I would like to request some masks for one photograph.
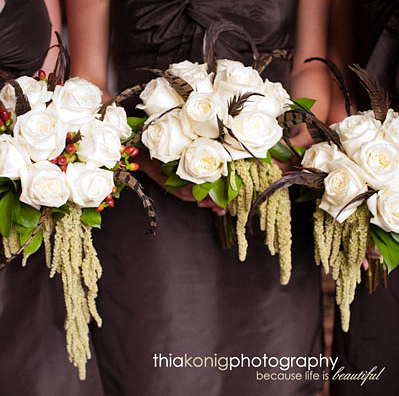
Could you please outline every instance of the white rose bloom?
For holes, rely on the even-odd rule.
[[[361,114],[355,115],[346,118],[338,124],[337,132],[339,135],[343,146],[348,156],[352,158],[354,155],[360,148],[362,144],[373,140],[378,136],[381,125],[380,121],[376,120],[370,113],[365,113]]]
[[[190,143],[191,139],[184,134],[180,120],[181,118],[181,112],[180,108],[166,114],[161,118],[149,124],[148,128],[144,132],[142,136],[142,142],[149,150],[151,158],[155,158],[163,162],[168,162],[179,159],[183,151]]]
[[[391,189],[387,190],[381,190],[376,194],[370,197],[367,202],[368,207],[373,216],[371,223],[375,224],[384,230],[388,232],[392,232],[399,233],[399,189]]]
[[[234,95],[249,92],[259,92],[262,90],[263,80],[257,71],[251,67],[245,67],[242,63],[223,60],[218,62],[217,73],[214,80],[214,89],[219,95],[223,103],[227,103]]]
[[[48,161],[40,161],[21,171],[21,178],[22,192],[19,200],[39,210],[41,206],[54,207],[59,207],[65,204],[69,198],[69,190],[67,186],[65,173],[56,165],[51,163]]]
[[[166,79],[160,77],[152,80],[148,83],[146,87],[140,95],[140,99],[141,99],[143,103],[136,106],[137,108],[145,111],[147,115],[151,116],[155,115],[159,115],[166,111],[170,109],[184,104],[184,101],[170,85]]]
[[[230,159],[230,157],[220,142],[206,138],[199,138],[192,142],[185,150],[180,160],[176,174],[183,179],[197,184],[201,184],[205,182],[214,182],[222,176],[227,176],[228,172],[227,163]]]
[[[70,192],[70,200],[81,207],[98,207],[101,203],[112,191],[114,184],[113,175],[112,171],[97,168],[93,168],[83,163],[70,163],[67,168],[66,175],[66,179]]]
[[[58,114],[62,121],[79,126],[93,120],[101,105],[102,97],[102,92],[98,87],[82,78],[75,77],[66,81],[64,85],[62,86],[57,85],[54,92],[53,101]]]
[[[9,135],[4,134],[0,136],[0,177],[7,177],[13,179],[19,179],[21,171],[31,165],[31,162],[29,156],[25,150]]]
[[[65,147],[65,142],[68,129],[68,125],[62,122],[51,110],[47,109],[43,110],[37,109],[28,112],[18,117],[14,127],[14,135],[16,140],[28,153],[31,159],[35,162],[48,159],[50,160],[55,158],[62,153]]]
[[[187,60],[179,63],[170,64],[169,71],[174,75],[181,78],[191,85],[193,89],[197,92],[204,93],[209,93],[213,91],[213,86],[211,80],[211,76],[207,72],[207,64],[203,64],[193,63]]]
[[[53,93],[47,90],[47,86],[46,82],[42,81],[38,81],[31,77],[23,76],[16,79],[20,86],[23,92],[27,97],[30,105],[32,109],[46,109],[46,103],[52,99]],[[15,111],[16,99],[15,95],[15,91],[11,84],[7,83],[0,91],[0,100],[8,110]]]
[[[344,153],[340,151],[336,145],[331,143],[323,142],[312,145],[309,149],[307,149],[302,160],[302,166],[308,168],[315,168],[328,173],[334,171],[337,167],[341,166],[343,161],[346,163],[353,163]]]
[[[342,208],[358,195],[367,191],[367,186],[361,175],[361,171],[355,164],[351,165],[346,164],[338,168],[329,174],[324,180],[325,190],[320,206],[319,207],[331,215],[331,216],[336,217]],[[358,201],[348,206],[336,219],[341,223],[346,220],[349,216],[355,212],[357,207],[362,204],[362,201]]]
[[[381,134],[384,140],[385,140],[392,143],[398,147],[399,147],[399,113],[395,112],[391,109],[389,109],[388,112],[387,116],[382,126],[381,130]]]
[[[217,115],[221,119],[225,119],[226,108],[223,108],[221,100],[216,94],[192,92],[189,97],[182,110],[182,124],[184,132],[188,136],[194,139],[195,137],[200,136],[210,138],[217,138],[219,135],[219,130],[217,122]]]
[[[104,122],[109,124],[113,126],[118,134],[121,140],[127,139],[131,136],[132,132],[130,127],[127,122],[127,117],[126,112],[124,108],[113,103],[112,105],[107,107],[104,119]]]
[[[288,106],[291,102],[290,97],[286,90],[283,87],[281,83],[277,82],[272,82],[266,79],[262,86],[258,92],[262,94],[262,96],[258,95],[254,95],[250,97],[244,105],[244,112],[248,111],[252,112],[253,111],[265,112],[269,115],[273,117],[277,117],[284,113],[288,108]]]
[[[95,119],[81,127],[80,131],[82,135],[82,139],[77,150],[77,154],[80,160],[93,166],[100,167],[104,166],[108,168],[113,168],[117,162],[121,157],[120,150],[121,146],[119,137],[112,125],[103,122]]]
[[[249,113],[243,112],[234,118],[230,116],[228,124],[239,141],[247,147],[253,155],[259,158],[266,158],[268,150],[276,144],[282,138],[282,129],[275,118],[260,112]],[[233,160],[252,157],[242,146],[239,142],[227,133],[225,136],[225,147],[229,152]]]
[[[381,139],[377,139],[374,141],[364,143],[354,155],[353,160],[359,165],[362,170],[363,176],[369,186],[376,190],[395,188],[397,186],[399,178],[399,149],[395,148],[392,144]]]

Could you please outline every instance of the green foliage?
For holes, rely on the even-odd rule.
[[[40,211],[24,203],[19,201],[19,199],[15,199],[13,211],[13,219],[14,223],[27,228],[35,228],[38,223],[40,219],[41,213]]]
[[[169,191],[180,188],[184,187],[190,184],[191,183],[187,181],[182,179],[177,175],[175,173],[171,173],[167,178],[167,179],[165,183]]]
[[[389,233],[383,230],[379,227],[373,224],[370,224],[371,235],[374,242],[377,247],[380,251],[383,257],[389,273],[397,267],[399,263],[399,244],[397,240],[397,234]]]
[[[30,255],[34,253],[41,247],[43,240],[43,230],[44,229],[40,228],[39,232],[35,235],[31,242],[26,246],[24,250],[26,254]],[[24,227],[20,225],[15,225],[15,228],[19,235],[20,242],[21,246],[25,244],[32,234],[35,229],[35,227]]]
[[[101,228],[101,214],[94,208],[85,208],[82,210],[81,221],[90,226],[96,228]]]
[[[292,100],[295,102],[297,102],[290,105],[291,109],[293,109],[294,110],[299,108],[299,106],[295,103],[297,103],[305,108],[305,109],[310,110],[313,106],[316,101],[316,100],[308,98],[296,98]]]
[[[0,200],[0,233],[3,237],[7,238],[9,235],[11,229],[13,217],[13,210],[15,199],[16,201],[14,190],[10,189],[6,194],[4,194]]]
[[[281,162],[288,162],[293,158],[293,154],[287,146],[280,142],[279,142],[269,150],[269,152],[272,157]]]
[[[176,173],[179,161],[177,160],[162,164],[161,169],[163,174],[168,177],[169,176],[174,173]]]
[[[225,178],[220,178],[214,183],[213,184],[212,188],[209,192],[209,194],[212,200],[221,207],[225,209],[226,209],[228,202],[228,194],[227,189],[226,182]]]
[[[206,182],[198,185],[193,185],[192,189],[192,193],[194,197],[198,202],[201,201],[206,198],[212,188],[214,183]]]

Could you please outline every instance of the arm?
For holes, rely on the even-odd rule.
[[[330,0],[298,0],[298,6],[297,23],[293,67],[291,75],[291,80],[290,93],[292,98],[299,97],[307,97],[317,100],[312,110],[320,120],[326,121],[328,114],[330,102],[330,77],[326,66],[320,62],[303,63],[306,58],[313,57],[327,57],[328,18],[330,9]],[[308,147],[313,143],[309,133],[305,127],[301,127],[298,134],[292,138],[293,144]]]
[[[50,47],[57,43],[55,32],[56,31],[60,33],[62,28],[61,15],[59,0],[45,0],[45,2],[48,12],[52,26],[50,43]],[[49,73],[53,70],[58,54],[58,50],[59,49],[55,48],[50,49],[44,62],[42,66],[42,69]]]
[[[96,85],[107,95],[107,78],[109,42],[109,20],[110,0],[66,0],[69,44],[71,59],[71,75],[84,78]]]

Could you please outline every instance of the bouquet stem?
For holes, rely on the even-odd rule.
[[[226,214],[222,216],[216,215],[216,228],[222,248],[225,250],[231,249],[233,245],[236,241],[236,237],[233,220],[231,215],[228,211]]]

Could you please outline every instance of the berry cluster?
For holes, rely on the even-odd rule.
[[[121,154],[121,161],[120,159],[118,168],[126,168],[126,170],[131,171],[137,171],[139,168],[139,164],[135,162],[130,162],[132,158],[136,157],[139,153],[139,149],[136,147],[132,146],[128,146],[122,145],[120,150]]]
[[[102,203],[96,208],[97,212],[102,212],[106,207],[110,207],[113,208],[114,206],[114,198],[119,198],[120,189],[118,189],[115,185],[112,190],[112,193],[108,195]]]
[[[39,70],[38,75],[39,76],[33,77],[38,81],[45,81],[47,85],[49,85],[54,77],[55,77],[53,73],[49,73],[49,75],[47,76],[45,71],[43,70]],[[59,82],[57,82],[57,85],[63,85]]]
[[[0,106],[0,133],[7,133],[11,134],[12,133],[10,129],[8,129],[12,123],[13,121],[12,117],[11,116],[11,112],[8,111],[3,109]]]
[[[66,146],[63,152],[57,157],[50,161],[52,162],[52,163],[60,166],[61,170],[65,172],[69,163],[76,161],[76,155],[75,153],[79,145],[79,143],[78,142],[74,142],[74,137],[76,136],[76,132],[69,132],[67,133],[66,142]]]

